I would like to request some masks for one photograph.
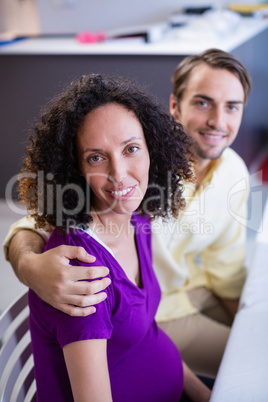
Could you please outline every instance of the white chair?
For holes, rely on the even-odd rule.
[[[0,316],[0,402],[31,402],[36,401],[36,386],[34,376],[34,367],[29,328],[29,310],[27,301],[28,297],[27,290],[17,298]]]

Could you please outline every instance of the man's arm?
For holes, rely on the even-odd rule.
[[[69,265],[69,259],[77,259],[87,264],[94,261],[95,257],[88,255],[82,247],[60,246],[42,253],[45,243],[41,236],[30,230],[20,230],[12,239],[9,248],[9,259],[15,273],[21,282],[32,289],[39,297],[54,307],[72,316],[86,316],[95,312],[93,305],[100,303],[107,297],[105,292],[101,292],[110,284],[110,279],[105,277],[109,271],[107,267],[93,267],[74,266]],[[103,278],[90,282],[85,281],[85,279],[93,280],[97,278]]]

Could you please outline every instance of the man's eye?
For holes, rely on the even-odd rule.
[[[202,107],[206,107],[207,106],[207,102],[205,101],[198,101],[197,104],[198,105]]]
[[[238,107],[235,105],[229,105],[229,109],[230,111],[234,111],[238,110]]]

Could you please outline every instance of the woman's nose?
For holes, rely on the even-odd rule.
[[[125,161],[121,158],[117,160],[114,160],[111,162],[110,173],[109,175],[111,179],[117,183],[123,183],[127,175],[127,172],[126,165]]]

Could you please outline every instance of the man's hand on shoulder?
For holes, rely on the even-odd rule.
[[[42,254],[34,254],[28,255],[28,261],[39,269],[32,269],[31,283],[29,285],[38,295],[42,299],[56,308],[72,316],[86,316],[97,311],[93,305],[100,303],[107,298],[106,293],[102,292],[110,283],[110,279],[105,277],[109,272],[108,268],[104,267],[88,266],[73,266],[69,265],[69,259],[76,259],[87,264],[95,261],[95,257],[88,255],[84,249],[80,247],[62,245],[47,251]],[[85,281],[86,279],[93,280],[92,282]]]
[[[87,264],[91,263],[95,261],[95,257],[87,254],[85,250],[81,247],[70,246],[62,245],[42,253],[44,242],[38,234],[29,231],[22,231],[16,234],[10,245],[10,261],[17,276],[25,285],[29,287],[43,300],[63,312],[73,316],[88,316],[96,311],[94,306],[106,299],[107,295],[103,291],[110,283],[110,278],[104,278],[108,275],[109,271],[107,267],[87,266],[72,266],[68,264],[71,259],[76,259]],[[88,279],[93,281],[87,282]]]

